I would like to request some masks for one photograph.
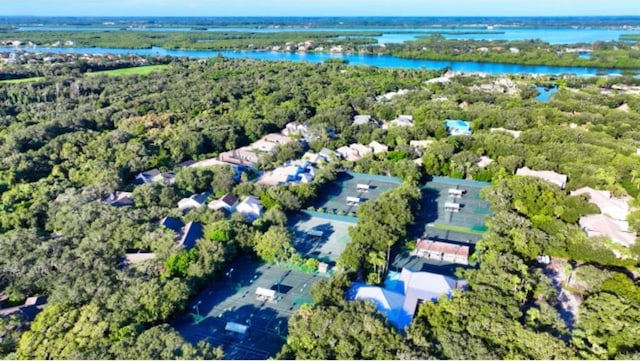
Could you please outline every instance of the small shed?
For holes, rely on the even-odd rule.
[[[320,262],[318,265],[318,272],[321,273],[325,274],[328,272],[329,268],[329,264],[328,264],[324,262]]]
[[[362,192],[368,192],[370,188],[370,185],[366,184],[357,184],[357,191]]]

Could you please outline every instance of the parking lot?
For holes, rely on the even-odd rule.
[[[263,264],[248,257],[244,257],[233,263],[227,272],[224,279],[211,285],[193,300],[185,316],[176,321],[175,327],[188,341],[195,343],[204,340],[215,346],[222,346],[227,359],[265,359],[275,356],[280,350],[286,339],[289,318],[303,304],[313,302],[308,292],[313,284],[325,276],[288,270],[274,265]],[[229,322],[248,326],[246,335],[224,330]],[[255,292],[259,289],[272,291],[275,296],[271,299],[259,298]]]

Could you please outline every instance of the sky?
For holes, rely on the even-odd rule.
[[[640,0],[0,0],[0,16],[22,15],[53,16],[569,16],[640,15]]]

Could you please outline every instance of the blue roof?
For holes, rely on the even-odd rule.
[[[172,217],[165,217],[160,221],[160,225],[172,230],[177,233],[181,233],[180,232],[184,225],[182,221],[176,218]]]
[[[180,242],[187,251],[195,246],[197,240],[203,237],[203,228],[201,224],[196,222],[190,222],[184,227],[183,234],[181,238]]]

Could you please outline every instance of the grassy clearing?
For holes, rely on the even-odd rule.
[[[31,78],[12,79],[4,80],[0,80],[0,84],[16,84],[32,82],[36,82],[41,81],[45,79],[45,77],[29,77]]]
[[[485,233],[486,232],[474,230],[469,228],[456,226],[441,224],[435,224],[434,223],[433,228],[452,231],[464,233],[481,235]]]
[[[146,75],[156,71],[164,70],[170,66],[165,64],[166,65],[154,65],[135,67],[125,68],[112,70],[92,72],[86,74],[91,75],[98,75],[119,76],[135,74],[140,75]]]

